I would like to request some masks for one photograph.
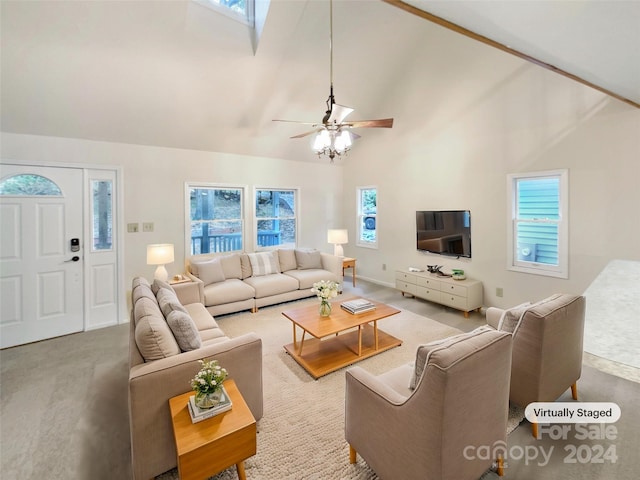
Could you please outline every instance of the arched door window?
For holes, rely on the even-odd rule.
[[[45,177],[35,174],[19,174],[7,178],[0,181],[0,195],[7,196],[62,196],[62,193],[57,184]]]

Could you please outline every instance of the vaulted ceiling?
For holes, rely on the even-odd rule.
[[[257,43],[249,28],[189,0],[161,1],[50,1],[2,0],[1,5],[1,97],[2,131],[221,152],[314,161],[306,141],[287,139],[306,128],[271,122],[275,118],[315,122],[321,120],[329,90],[329,63],[328,2],[315,0],[297,1],[271,0],[264,28]],[[337,102],[357,108],[349,119],[396,117],[403,115],[389,99],[389,92],[401,91],[417,49],[433,51],[435,57],[446,56],[451,31],[410,11],[413,6],[511,49],[584,80],[635,106],[640,105],[640,1],[456,1],[334,0],[334,79]]]

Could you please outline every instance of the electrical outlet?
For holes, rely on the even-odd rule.
[[[382,265],[382,270],[385,271],[386,271],[386,265],[384,262]]]
[[[143,223],[143,232],[153,232],[154,230],[154,226],[153,222],[145,222],[147,223]]]
[[[135,233],[139,232],[139,224],[137,223],[128,223],[127,226],[127,232],[131,233]]]
[[[499,297],[503,297],[503,288],[496,288],[496,296]]]

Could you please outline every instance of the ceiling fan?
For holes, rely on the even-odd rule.
[[[280,122],[289,122],[307,125],[311,125],[314,129],[289,138],[301,138],[315,134],[313,141],[312,148],[319,155],[328,155],[332,163],[335,157],[345,154],[350,148],[354,140],[361,137],[350,130],[354,128],[391,128],[393,124],[393,118],[352,121],[345,121],[346,117],[355,109],[335,103],[333,80],[333,0],[330,1],[330,93],[326,102],[327,108],[321,122],[307,122],[284,120],[272,120]]]

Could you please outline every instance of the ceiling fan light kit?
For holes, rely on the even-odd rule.
[[[360,137],[349,130],[353,128],[391,128],[393,124],[393,118],[345,122],[345,118],[355,109],[341,105],[336,104],[333,92],[333,0],[330,0],[330,93],[326,102],[327,109],[321,123],[312,123],[312,127],[319,127],[314,130],[293,136],[290,138],[301,138],[313,134],[311,146],[313,150],[318,156],[325,155],[329,157],[332,164],[336,156],[340,157],[349,151],[355,139]],[[287,121],[285,120],[273,120],[277,121]]]

